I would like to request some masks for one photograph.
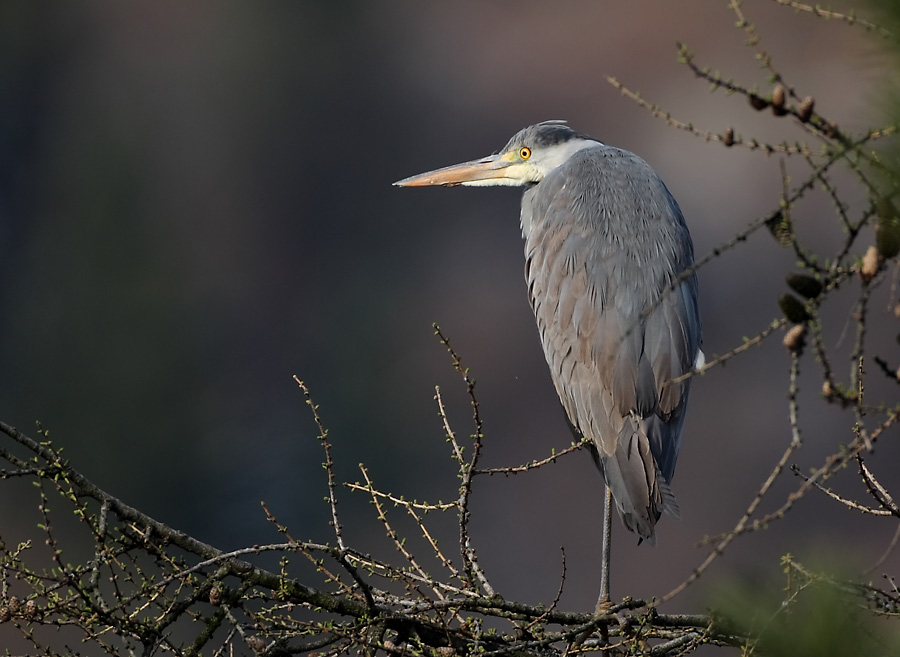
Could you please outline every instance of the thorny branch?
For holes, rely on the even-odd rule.
[[[449,425],[440,402],[443,423],[448,430],[447,438],[452,444],[460,469],[460,483],[458,507],[459,511],[459,535],[461,556],[463,561],[467,585],[472,587],[476,580],[488,596],[494,596],[495,592],[477,562],[477,557],[473,547],[469,530],[470,511],[469,502],[472,490],[472,482],[482,450],[483,428],[478,402],[474,391],[475,381],[469,377],[469,371],[463,367],[459,357],[449,344],[449,340],[443,334],[436,323],[434,329],[441,342],[447,349],[451,357],[455,370],[461,374],[472,406],[474,432],[471,437],[473,442],[471,460],[467,463],[463,458],[463,450],[458,443],[455,432],[449,429]]]
[[[850,25],[857,25],[867,30],[877,33],[885,38],[893,39],[894,35],[887,29],[871,21],[861,18],[854,13],[843,13],[826,9],[818,4],[814,5],[798,2],[794,0],[773,0],[777,3],[798,11],[806,12],[818,17],[843,21]]]
[[[639,601],[624,600],[603,616],[558,611],[559,592],[548,607],[508,602],[495,595],[452,586],[426,573],[391,526],[383,506],[377,510],[410,567],[402,570],[348,547],[293,540],[224,552],[211,548],[130,508],[94,486],[56,455],[49,443],[39,443],[1,422],[1,432],[34,455],[23,460],[2,447],[0,457],[11,464],[33,463],[39,487],[40,518],[56,569],[45,574],[27,565],[32,543],[0,547],[0,569],[4,583],[0,622],[13,621],[38,650],[51,654],[35,636],[35,628],[82,628],[84,639],[113,655],[143,644],[145,654],[193,655],[213,641],[218,627],[229,626],[225,643],[240,642],[259,653],[277,648],[287,654],[300,654],[326,647],[338,654],[356,645],[396,652],[403,645],[415,653],[429,646],[463,652],[480,645],[488,654],[535,654],[602,624],[615,623],[612,634],[627,646],[654,636],[669,636],[682,630],[692,635],[711,622],[705,617],[660,615]],[[96,531],[103,521],[105,532],[93,531],[90,539],[101,544],[94,561],[81,566],[69,566],[52,530],[50,509],[53,504],[74,504],[80,518]],[[291,555],[309,556],[324,578],[321,588],[311,588],[288,575]],[[272,572],[251,564],[248,560],[267,553],[281,554],[281,572]],[[204,628],[193,642],[182,644],[172,638],[183,621]],[[512,623],[512,636],[481,630],[482,620],[491,617]],[[734,645],[742,639],[732,633],[710,632],[705,641]],[[353,486],[387,502],[397,499],[376,489],[363,468],[366,486]],[[407,582],[415,594],[406,597],[391,592],[378,583]],[[406,510],[442,510],[442,505],[405,503]],[[115,586],[111,589],[94,584],[98,571]],[[524,622],[528,636],[540,639],[518,640]],[[452,578],[460,578],[445,559]],[[423,519],[416,514],[418,524],[425,530]]]

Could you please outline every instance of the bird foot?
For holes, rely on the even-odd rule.
[[[598,600],[595,609],[595,615],[604,615],[608,613],[614,606],[609,597],[601,596]]]

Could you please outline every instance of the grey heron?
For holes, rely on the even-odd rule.
[[[673,381],[703,364],[697,276],[691,271],[694,247],[680,208],[658,174],[645,161],[629,151],[607,145],[575,131],[561,121],[547,121],[520,130],[498,154],[417,175],[394,183],[402,187],[438,185],[523,186],[520,221],[525,244],[525,273],[527,289],[552,379],[574,433],[589,439],[592,455],[607,484],[602,589],[608,601],[610,494],[627,528],[655,545],[655,525],[663,512],[680,515],[670,485],[676,464],[691,380]]]

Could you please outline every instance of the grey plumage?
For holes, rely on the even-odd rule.
[[[639,157],[627,151],[607,146],[554,121],[531,126],[517,133],[498,155],[416,176],[395,184],[406,186],[434,184],[524,185],[520,219],[525,245],[525,273],[529,296],[554,385],[575,433],[592,439],[594,459],[602,472],[626,527],[654,543],[654,527],[662,512],[678,516],[678,508],[669,487],[675,468],[691,380],[673,384],[668,382],[690,371],[702,357],[697,278],[692,274],[673,285],[693,262],[693,246],[679,206],[655,171]]]

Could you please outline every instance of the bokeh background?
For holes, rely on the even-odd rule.
[[[740,98],[712,93],[678,61],[676,42],[685,42],[702,62],[765,92],[767,79],[726,3],[685,2],[386,2],[220,3],[2,3],[0,24],[0,418],[31,434],[38,419],[75,466],[100,486],[159,519],[225,549],[279,540],[259,507],[262,499],[297,538],[329,540],[325,477],[315,424],[292,375],[307,382],[330,434],[340,479],[355,481],[364,462],[377,485],[412,499],[454,498],[457,481],[433,397],[440,384],[459,435],[472,431],[465,390],[431,327],[438,322],[475,377],[486,434],[483,465],[517,465],[569,445],[570,438],[546,368],[525,291],[517,189],[393,189],[397,178],[494,152],[519,128],[544,119],[562,119],[603,141],[637,152],[659,171],[683,208],[701,256],[777,204],[782,188],[779,158],[705,142],[649,116],[604,80],[610,74],[686,122],[775,142],[802,137],[792,123],[755,112]],[[790,440],[786,402],[788,358],[778,337],[696,382],[675,487],[684,518],[662,520],[658,547],[637,546],[615,521],[614,596],[659,596],[684,579],[706,554],[697,541],[732,527]],[[487,574],[504,597],[550,603],[560,583],[562,546],[568,568],[562,605],[589,610],[597,594],[602,484],[586,452],[537,473],[475,481],[472,535]],[[847,131],[880,125],[891,61],[879,36],[756,0],[743,6],[786,79]],[[833,555],[857,571],[874,561],[887,545],[893,528],[810,495],[783,521],[737,542],[714,569],[714,577],[750,578],[777,571],[779,554]],[[779,316],[776,300],[794,259],[764,231],[700,271],[706,354],[726,352]],[[849,416],[817,401],[820,385],[812,358],[806,358],[802,392],[805,447],[795,460],[806,470],[851,437]],[[366,498],[340,490],[348,542],[380,556],[392,554]],[[817,192],[794,215],[819,247],[839,237],[828,196]],[[4,537],[34,532],[33,503],[5,494],[0,510]],[[882,293],[871,335],[896,362],[896,322]],[[681,611],[701,610],[713,581],[705,577],[677,603]],[[877,446],[881,464],[900,460],[895,429]],[[836,304],[829,341],[837,346],[850,307]],[[454,517],[437,518],[452,554]],[[764,511],[799,483],[787,476]],[[861,488],[848,472],[844,491]],[[880,472],[886,483],[897,482],[897,472]]]

